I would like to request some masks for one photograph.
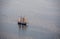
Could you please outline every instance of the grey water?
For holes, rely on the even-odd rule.
[[[0,39],[60,39],[60,8],[59,5],[60,7],[59,3],[60,1],[58,0],[0,0]],[[26,16],[28,20],[28,25],[26,26],[21,26],[17,24],[17,20],[19,17],[23,16],[22,17]]]

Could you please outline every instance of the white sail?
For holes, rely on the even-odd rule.
[[[23,18],[18,18],[18,22],[23,23],[27,23],[27,18],[25,17]]]
[[[20,18],[18,18],[18,22],[20,22]]]
[[[24,24],[25,23],[27,23],[27,18],[25,16],[23,19]]]

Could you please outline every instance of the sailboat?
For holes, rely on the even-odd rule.
[[[21,25],[27,25],[27,18],[25,17],[20,17],[22,18],[18,18],[18,24]]]

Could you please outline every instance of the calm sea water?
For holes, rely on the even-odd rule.
[[[59,0],[1,0],[0,3],[1,7],[0,5],[0,39],[60,39],[60,12],[59,14],[60,10],[59,5]],[[17,19],[22,16],[26,16],[28,20],[28,26],[19,26],[17,23]]]

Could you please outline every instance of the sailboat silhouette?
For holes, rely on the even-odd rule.
[[[20,17],[22,18],[18,18],[18,24],[21,25],[27,25],[27,18],[25,17]]]

